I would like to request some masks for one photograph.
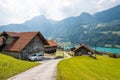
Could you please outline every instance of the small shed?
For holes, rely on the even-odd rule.
[[[85,44],[81,44],[79,47],[73,50],[75,56],[87,55],[94,54],[94,52],[89,46]]]
[[[56,53],[57,47],[58,45],[55,41],[51,40],[47,40],[47,41],[49,45],[45,45],[44,48],[45,46],[45,53]]]

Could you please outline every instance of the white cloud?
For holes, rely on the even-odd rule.
[[[96,0],[93,0],[93,4],[95,5],[94,8],[94,12],[96,12],[108,9],[115,6],[120,4],[120,0],[98,0],[100,1]]]
[[[42,15],[46,16],[46,17],[51,19],[58,20],[71,16],[76,16],[80,15],[81,12],[88,12],[93,14],[94,13],[98,11],[100,11],[114,6],[120,4],[120,0],[0,0],[0,25],[14,23],[21,23],[36,16]]]

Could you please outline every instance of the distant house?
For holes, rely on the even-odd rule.
[[[52,40],[49,40],[47,41],[49,45],[47,45],[43,46],[45,47],[45,52],[48,53],[56,53],[57,47],[58,46],[57,43]]]
[[[81,44],[79,47],[73,50],[75,56],[85,55],[94,54],[94,52],[89,46],[85,44]]]
[[[0,33],[0,50],[5,53],[14,57],[21,59],[26,59],[29,54],[40,53],[44,54],[44,45],[48,45],[48,43],[46,39],[44,38],[40,32],[18,32],[20,33],[16,32],[2,32],[4,33]]]

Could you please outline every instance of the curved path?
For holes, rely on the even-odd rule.
[[[51,57],[51,60],[43,61],[42,60],[42,64],[39,65],[26,71],[19,74],[8,79],[6,80],[56,80],[55,76],[56,78],[56,68],[59,61],[63,59],[57,59],[53,60]],[[68,55],[65,51],[64,54],[65,55],[69,58],[72,56]]]
[[[19,74],[8,79],[6,80],[55,80],[56,69],[57,63],[61,60],[63,59],[57,59],[55,60],[46,61],[41,64],[40,65],[26,71]]]

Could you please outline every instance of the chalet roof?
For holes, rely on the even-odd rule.
[[[85,48],[91,52],[94,53],[94,52],[89,46],[85,44],[81,44],[79,47],[74,50],[73,51],[73,52],[77,52],[82,48],[84,47]]]
[[[14,37],[19,37],[20,35],[20,33],[16,32],[6,32],[9,36]]]
[[[54,47],[58,46],[56,42],[52,40],[47,40],[47,41],[49,45],[45,45],[45,47]]]
[[[11,51],[17,51],[18,52],[25,48],[25,47],[35,36],[39,36],[39,37],[44,44],[48,44],[46,40],[44,38],[40,32],[22,32],[13,34],[15,33],[13,32],[9,32],[8,35],[15,36],[19,36],[19,37],[16,41],[12,42],[9,46],[6,46],[4,50]],[[7,33],[7,32],[6,31],[6,33]]]

